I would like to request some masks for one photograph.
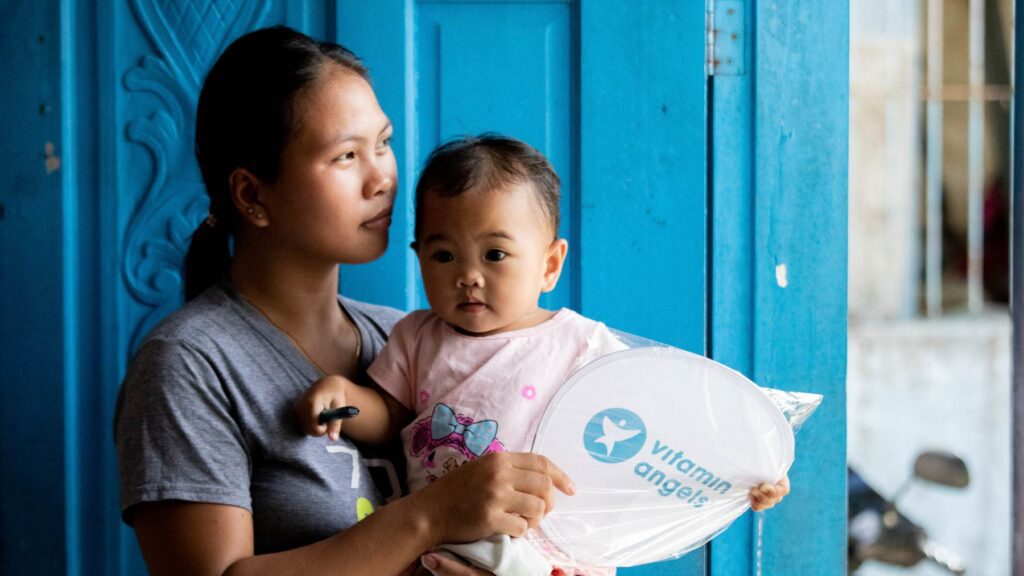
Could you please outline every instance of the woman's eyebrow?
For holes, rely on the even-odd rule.
[[[327,150],[328,149],[332,149],[348,142],[361,140],[361,138],[353,134],[347,133],[341,133],[333,137],[327,139],[321,144],[320,148]]]
[[[325,143],[324,148],[332,147],[351,141],[362,141],[367,139],[355,133],[346,133],[341,133],[330,139]],[[378,137],[391,129],[393,125],[389,119],[378,133]]]

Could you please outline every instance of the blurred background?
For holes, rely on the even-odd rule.
[[[848,349],[848,458],[851,467],[885,499],[899,493],[898,510],[961,559],[968,574],[999,575],[1010,573],[1011,485],[1009,259],[1010,108],[1012,93],[1013,3],[1009,0],[851,0],[850,9],[849,316]],[[964,459],[970,474],[969,486],[958,489],[917,480],[904,487],[913,470],[916,456],[926,450],[949,451]],[[856,574],[949,574],[933,562],[923,561],[908,569],[869,559]]]

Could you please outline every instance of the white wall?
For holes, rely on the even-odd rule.
[[[921,277],[924,130],[922,97],[925,0],[851,0],[849,243],[848,461],[883,495],[891,495],[910,474],[916,454],[932,447],[956,452],[966,460],[972,475],[972,484],[963,491],[919,483],[899,503],[905,514],[928,530],[932,537],[962,555],[972,576],[1002,576],[1010,572],[1010,323],[1006,310],[991,310],[980,316],[949,316],[936,320],[918,320]],[[945,105],[944,179],[952,228],[963,233],[966,208],[966,103]],[[967,84],[967,0],[945,0],[945,84]],[[1005,170],[1000,153],[1006,146],[997,104],[990,104],[986,120],[985,165],[988,178]],[[1010,1],[988,0],[987,9],[998,16],[1006,43],[1011,41]],[[923,565],[909,571],[867,564],[857,574],[944,574],[941,570]],[[944,301],[963,300],[962,279],[947,278]]]
[[[919,211],[921,188],[921,29],[919,0],[854,0],[851,4],[850,93],[849,246],[849,308],[851,317],[878,318],[911,317],[916,313],[920,266]]]
[[[971,474],[971,485],[963,491],[920,482],[898,504],[907,516],[925,528],[933,538],[962,555],[971,576],[1001,576],[1009,573],[1011,520],[1010,387],[1010,320],[1006,313],[991,313],[980,316],[947,317],[943,319],[850,324],[849,336],[848,379],[848,448],[850,464],[883,495],[891,495],[911,472],[916,453],[932,447],[953,451],[965,459]],[[904,574],[908,572],[865,565],[858,575]],[[922,565],[910,574],[943,574]]]
[[[852,319],[911,318],[918,315],[923,256],[923,170],[924,146],[923,103],[926,0],[850,0],[850,21],[849,311]],[[943,182],[948,228],[963,241],[967,242],[968,104],[963,101],[947,101],[943,107],[944,128],[942,134]],[[944,85],[962,87],[968,83],[968,0],[944,0],[943,67]],[[986,186],[1007,174],[1009,103],[994,101],[986,105],[983,153]],[[999,32],[1008,43],[1012,33],[1011,4],[1009,0],[987,0],[987,33],[994,39]],[[985,82],[1001,86],[1010,74],[999,67],[1006,61],[1005,47],[994,41],[987,43],[990,75]],[[952,307],[962,307],[966,301],[965,278],[956,272],[945,275],[943,300]],[[966,258],[964,253],[948,253],[955,260]]]

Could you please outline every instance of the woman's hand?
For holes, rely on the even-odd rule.
[[[439,554],[431,553],[427,553],[420,558],[423,566],[416,572],[416,576],[428,576],[432,574],[439,576],[491,576],[491,573],[472,566],[469,566],[455,560]]]
[[[771,484],[765,483],[755,487],[750,491],[751,506],[754,511],[763,511],[771,508],[782,500],[790,491],[790,482],[787,474],[775,484]]]
[[[545,457],[536,454],[503,452],[489,454],[456,469],[409,497],[417,500],[417,504],[426,515],[431,532],[432,547],[442,543],[457,543],[470,542],[498,533],[523,537],[529,528],[535,527],[553,506],[555,488],[571,496],[576,488],[565,473]]]

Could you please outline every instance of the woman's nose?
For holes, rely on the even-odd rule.
[[[393,156],[389,155],[384,158],[378,158],[374,161],[370,163],[370,172],[367,177],[364,187],[364,197],[369,198],[390,192],[395,189],[395,180],[396,176],[395,167]]]

